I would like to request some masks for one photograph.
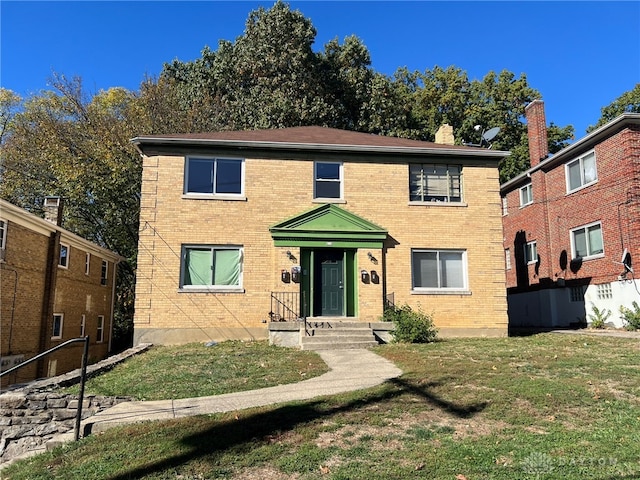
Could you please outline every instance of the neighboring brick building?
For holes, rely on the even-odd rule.
[[[69,339],[88,335],[90,339],[89,361],[105,359],[110,349],[116,267],[120,257],[58,226],[61,218],[60,198],[47,198],[45,206],[48,219],[42,219],[0,199],[0,319],[1,337],[0,352],[3,371]],[[81,342],[62,349],[10,375],[2,384],[23,382],[42,377],[61,374],[80,367],[83,347]]]
[[[584,324],[595,307],[612,311],[609,321],[621,328],[619,305],[631,306],[632,301],[640,301],[640,282],[634,278],[632,262],[640,257],[640,114],[624,114],[548,158],[546,127],[543,102],[536,100],[527,107],[531,168],[501,186],[510,327],[565,327]]]
[[[267,337],[267,321],[285,318],[333,317],[368,322],[380,320],[386,298],[433,313],[441,335],[507,335],[507,321],[499,185],[497,164],[506,152],[409,140],[319,127],[298,127],[285,129],[139,137],[132,140],[144,157],[133,342],[178,343],[193,341]]]

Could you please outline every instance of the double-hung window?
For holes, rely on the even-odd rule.
[[[242,291],[243,248],[239,246],[195,245],[183,245],[182,250],[181,279],[180,284],[181,288],[195,290],[202,289],[218,291]]]
[[[90,267],[91,255],[88,251],[85,255],[85,275],[89,275],[90,273]]]
[[[410,164],[409,169],[409,179],[410,201],[417,202],[462,202],[462,167],[458,165],[434,164]]]
[[[186,161],[185,172],[185,180],[184,191],[185,195],[198,196],[224,197],[225,198],[238,198],[244,196],[244,162],[242,159],[222,158],[210,158],[188,157]]]
[[[522,207],[530,204],[533,203],[533,196],[532,187],[531,183],[528,184],[520,188],[520,206]]]
[[[68,268],[69,264],[69,250],[70,250],[69,246],[64,244],[60,244],[60,248],[59,259],[58,265],[63,268]]]
[[[467,284],[466,252],[463,250],[440,250],[414,249],[411,254],[412,256],[412,288],[414,292],[429,291],[459,291],[466,290]]]
[[[0,220],[0,260],[3,260],[5,251],[7,235],[7,227],[8,225],[6,221],[2,220]]]
[[[101,273],[101,285],[105,286],[106,284],[107,286],[108,267],[108,263],[106,260],[102,260]]]
[[[339,162],[314,162],[314,199],[342,199],[344,194],[343,187],[343,164]]]
[[[102,343],[104,340],[104,329],[105,319],[104,315],[99,315],[97,319],[96,341],[98,343]]]
[[[591,151],[568,163],[565,166],[567,189],[568,193],[594,183],[597,181],[597,173],[595,152]]]
[[[600,222],[599,222],[573,229],[571,232],[571,241],[573,258],[580,258],[587,259],[593,257],[600,256],[604,253],[603,246],[602,226]]]
[[[524,259],[526,264],[536,263],[538,261],[537,246],[537,241],[527,242],[524,246]]]

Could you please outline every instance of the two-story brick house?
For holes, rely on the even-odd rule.
[[[624,114],[553,155],[548,157],[546,126],[543,103],[537,99],[526,108],[531,168],[501,186],[503,209],[504,242],[510,325],[514,327],[565,327],[587,323],[595,307],[613,312],[608,321],[619,327],[623,326],[619,313],[619,305],[630,307],[633,301],[640,301],[640,282],[634,278],[632,262],[640,256],[640,114]]]
[[[267,321],[291,317],[337,318],[373,323],[381,318],[386,298],[433,313],[441,335],[507,335],[507,325],[498,166],[506,152],[380,136],[319,127],[299,127],[282,129],[136,137],[133,142],[144,157],[134,330],[134,342],[171,343],[227,339],[267,338]]]
[[[86,336],[90,336],[89,359],[93,361],[105,358],[110,348],[114,298],[114,283],[119,256],[60,227],[61,215],[61,198],[46,198],[45,203],[46,219],[38,217],[4,200],[0,200],[0,321],[1,335],[0,354],[4,371],[70,339]],[[82,343],[68,346],[3,378],[3,384],[24,382],[42,377],[58,375],[80,367],[83,350]]]

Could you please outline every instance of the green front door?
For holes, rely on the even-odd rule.
[[[315,284],[316,290],[316,315],[325,316],[344,316],[344,299],[345,295],[344,274],[344,250],[318,250],[315,255],[316,257],[316,280]]]

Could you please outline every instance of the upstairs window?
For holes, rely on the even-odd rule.
[[[315,162],[314,167],[314,199],[343,199],[343,167],[342,163],[336,162]]]
[[[537,248],[537,242],[535,241],[525,243],[524,248],[524,259],[526,264],[536,263],[538,259]]]
[[[201,245],[197,246],[184,246],[182,251],[181,280],[180,284],[182,288],[188,289],[209,288],[216,290],[238,290],[242,284],[242,262],[243,252],[241,247]]]
[[[601,256],[604,252],[603,245],[602,228],[600,222],[577,228],[571,231],[572,254],[574,258],[581,258],[586,259],[597,256]]]
[[[596,182],[597,178],[596,159],[594,150],[565,165],[566,173],[567,191],[568,193]]]
[[[85,258],[85,275],[89,275],[90,273],[90,266],[91,254],[87,252]]]
[[[101,273],[101,285],[103,285],[103,286],[107,285],[108,269],[108,263],[106,260],[102,260]]]
[[[522,207],[530,204],[533,203],[533,199],[532,186],[530,183],[519,189],[521,190],[520,191],[520,206]]]
[[[506,195],[504,198],[503,196],[501,200],[502,202],[502,215],[504,216],[508,215],[508,203]]]
[[[7,235],[7,229],[8,225],[6,221],[2,220],[0,220],[0,261],[4,259],[5,255],[4,256],[5,251]]]
[[[462,202],[462,167],[458,165],[430,164],[411,164],[409,167],[409,179],[410,201],[419,202]]]
[[[244,192],[243,188],[244,184],[244,161],[240,159],[196,158],[189,157],[186,162],[185,187],[185,194],[200,194],[214,196],[241,196]]]
[[[68,268],[69,264],[69,250],[70,250],[68,245],[60,244],[60,248],[59,261],[58,265],[63,268]]]

